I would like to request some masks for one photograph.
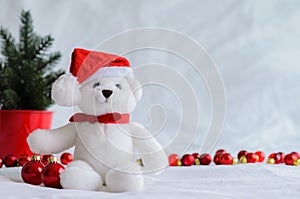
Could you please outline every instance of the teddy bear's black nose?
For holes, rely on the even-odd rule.
[[[110,90],[102,90],[102,93],[105,98],[109,98],[113,92]]]

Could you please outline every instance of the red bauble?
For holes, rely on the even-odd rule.
[[[64,171],[65,167],[60,164],[56,162],[52,163],[50,163],[43,169],[42,176],[42,180],[45,186],[47,187],[58,188],[62,188],[60,182],[60,174]]]
[[[180,160],[180,156],[176,154],[170,154],[168,158],[169,161],[169,165],[172,166],[178,166],[178,161]]]
[[[281,155],[278,153],[272,153],[267,157],[270,159],[274,159],[274,163],[277,164],[281,163],[282,162],[281,158],[282,159]]]
[[[279,154],[280,159],[279,157],[278,163],[284,163],[285,154],[281,152],[276,153],[278,154],[277,157]]]
[[[219,154],[220,155],[225,153],[227,152],[223,149],[218,149],[220,150],[217,150],[215,154]]]
[[[237,156],[238,158],[238,160],[242,159],[240,158],[247,155],[247,151],[245,150],[243,150],[239,152]]]
[[[221,155],[220,160],[220,164],[228,165],[232,165],[233,161],[233,159],[232,155],[228,153],[225,153]]]
[[[194,153],[192,154],[195,159],[197,158],[200,159],[200,154],[198,153]]]
[[[247,153],[246,158],[247,159],[247,163],[256,163],[259,159],[258,155],[257,155],[254,153]]]
[[[21,174],[23,181],[26,183],[34,185],[39,185],[42,183],[42,179],[41,175],[44,168],[44,165],[38,160],[41,158],[37,159],[36,159],[26,163],[25,164],[22,169]],[[34,159],[34,157],[32,158]]]
[[[220,165],[220,159],[221,155],[219,154],[215,154],[214,159],[213,160],[216,165]]]
[[[297,152],[290,152],[295,155],[296,155],[297,159],[300,159],[300,154]]]
[[[183,166],[190,166],[194,164],[194,160],[195,160],[194,156],[190,154],[188,154],[184,155],[181,159],[181,163],[182,161]]]
[[[3,162],[1,158],[0,159],[0,168],[2,168],[3,164]]]
[[[209,165],[211,163],[212,159],[210,155],[208,154],[202,154],[199,159],[200,160],[200,164],[203,165]]]
[[[4,161],[3,161],[6,167],[14,167],[18,165],[18,158],[14,155],[11,154],[7,155],[4,159]]]
[[[41,161],[45,166],[48,165],[48,159],[53,157],[53,155],[48,155],[50,154],[46,155],[42,155]]]
[[[265,158],[265,154],[261,151],[256,151],[255,154],[259,157],[258,162],[263,162]]]
[[[31,157],[30,156],[26,154],[22,154],[21,156],[20,154],[19,160],[18,158],[19,164],[20,166],[24,166],[26,163],[31,161]]]
[[[287,154],[284,159],[285,164],[288,165],[294,165],[295,160],[297,159],[297,155],[293,153],[289,153],[291,154]]]
[[[60,156],[60,160],[62,164],[66,165],[72,161],[73,161],[73,157],[71,153],[68,153],[66,152],[64,153]]]

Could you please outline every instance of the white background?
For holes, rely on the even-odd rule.
[[[225,148],[230,152],[235,153],[242,149],[253,150],[262,150],[266,152],[279,151],[287,152],[300,150],[300,105],[300,67],[300,2],[296,0],[225,0],[190,1],[168,0],[143,1],[138,0],[110,1],[80,1],[67,0],[63,1],[53,0],[36,1],[0,0],[0,24],[14,33],[18,38],[19,18],[21,9],[30,9],[32,13],[36,31],[41,35],[50,34],[56,39],[52,50],[60,50],[63,56],[58,68],[64,68],[67,72],[70,62],[70,55],[74,47],[92,49],[109,37],[120,32],[141,27],[157,27],[173,29],[190,37],[203,46],[215,62],[222,77],[226,91],[227,103],[226,110],[227,115],[222,135],[215,148]],[[210,99],[203,80],[199,77],[192,77],[191,67],[175,56],[159,51],[144,50],[127,55],[133,66],[155,62],[172,66],[188,80],[194,89],[199,103],[198,107],[200,112],[200,127],[198,131],[198,137],[187,151],[192,152],[199,151],[202,139],[209,125],[210,111]],[[180,107],[170,93],[162,88],[144,88],[144,96],[133,115],[134,119],[146,125],[150,122],[148,112],[153,104],[161,104],[167,114],[166,125],[157,137],[162,144],[167,145],[174,136],[180,119]],[[68,108],[54,106],[49,109],[56,110],[52,127],[57,127],[66,123],[73,110]],[[183,118],[183,125],[189,132],[188,123],[189,118]],[[191,143],[191,140],[183,140],[182,144]]]

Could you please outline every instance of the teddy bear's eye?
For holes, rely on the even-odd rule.
[[[120,84],[115,84],[116,87],[120,89],[122,88]]]
[[[99,84],[101,83],[97,82],[93,85],[93,88],[95,88],[99,86],[101,85]]]

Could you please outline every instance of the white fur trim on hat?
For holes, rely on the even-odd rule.
[[[56,104],[63,106],[71,106],[75,105],[79,102],[81,98],[81,94],[79,89],[79,85],[77,81],[77,78],[75,77],[71,74],[65,74],[61,76],[53,83],[51,92],[52,98]]]
[[[109,67],[103,67],[99,70],[94,73],[89,77],[85,80],[84,80],[83,84],[88,82],[92,80],[99,79],[102,77],[109,76],[125,77],[126,76],[133,78],[132,68],[125,66],[121,66],[113,67],[115,66],[111,66]]]

